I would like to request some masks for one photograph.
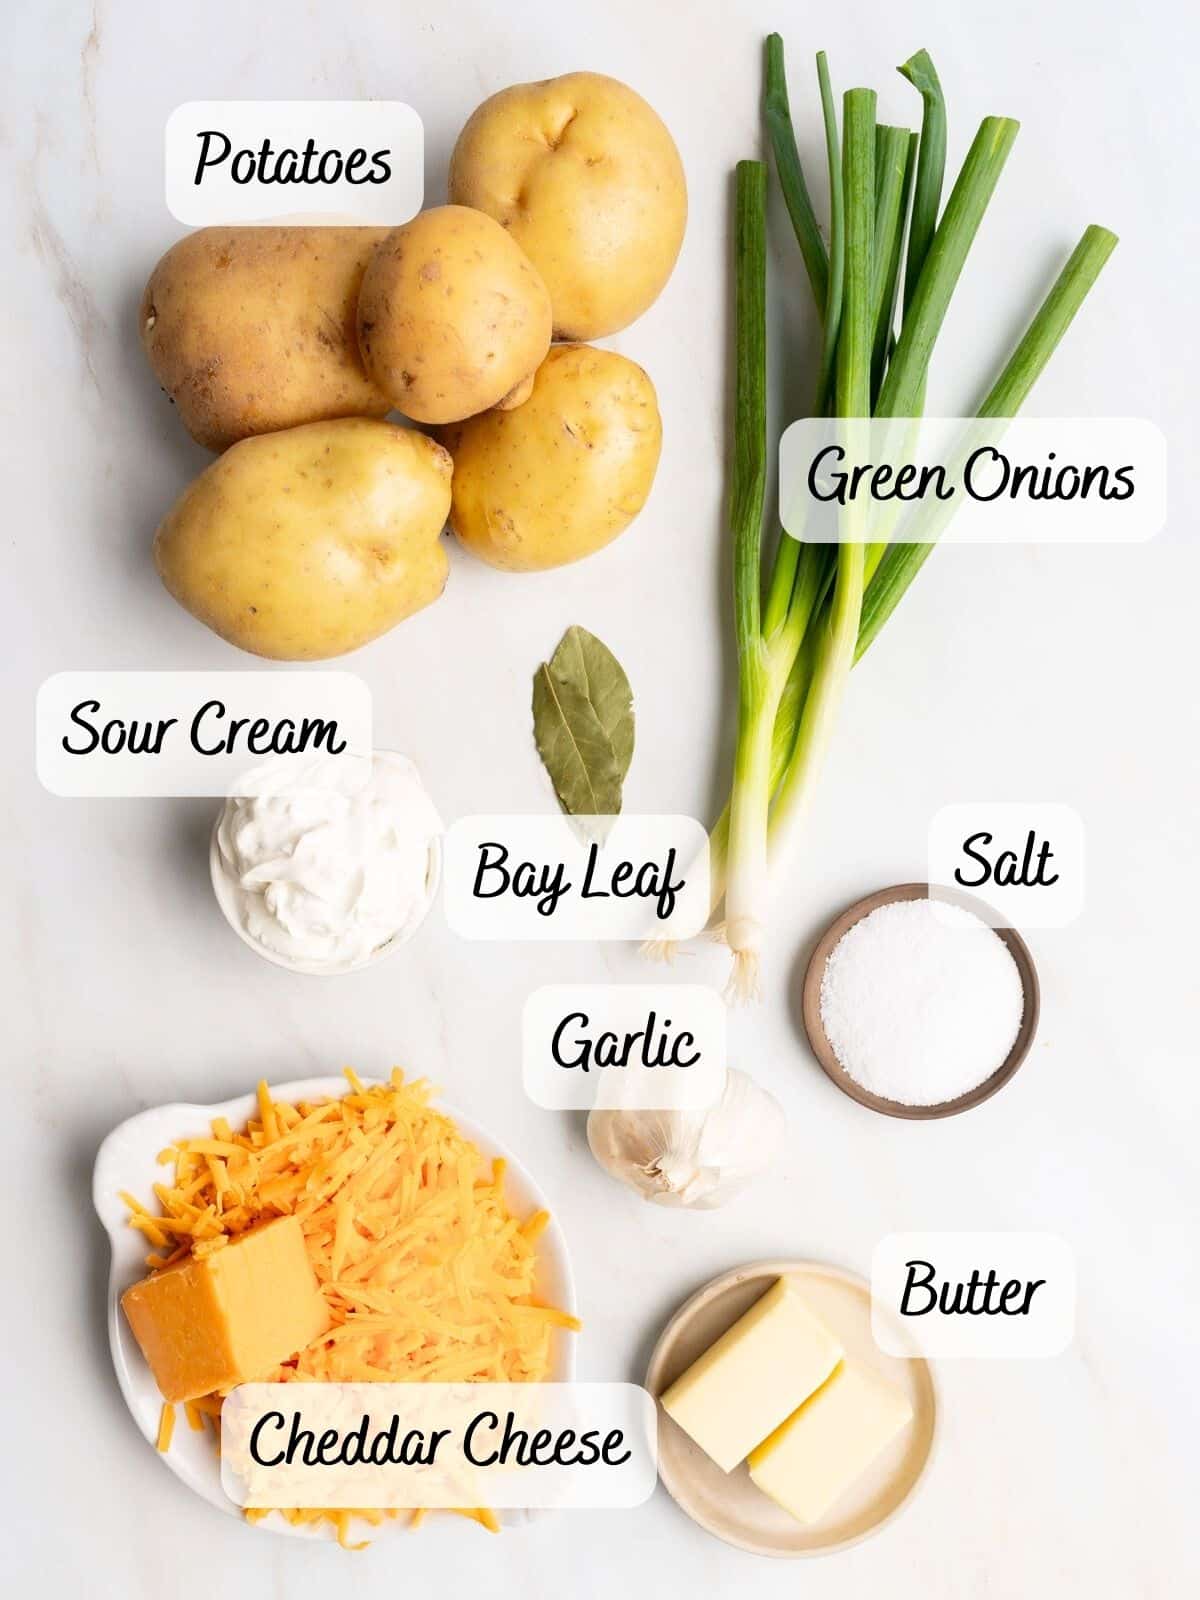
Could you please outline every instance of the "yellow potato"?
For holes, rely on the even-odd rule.
[[[179,241],[155,267],[143,295],[139,320],[142,342],[156,378],[174,402],[185,426],[197,441],[218,452],[242,438],[309,422],[347,416],[384,416],[391,403],[367,378],[357,346],[356,319],[359,287],[370,255],[388,230],[375,228],[232,227],[203,229]]]
[[[581,559],[614,540],[641,510],[653,482],[661,448],[661,423],[653,384],[643,369],[619,354],[578,344],[553,346],[535,376],[532,394],[517,410],[487,412],[446,431],[444,438],[454,458],[451,527],[463,545],[489,564],[511,571],[543,570]]]
[[[261,656],[290,661],[326,659],[360,647],[439,597],[449,568],[441,538],[450,502],[451,460],[444,448],[422,434],[376,419],[343,419],[306,425],[242,441],[226,452],[190,485],[156,531],[155,563],[168,591],[194,616],[235,646]]]
[[[551,305],[546,286],[521,249],[497,222],[482,212],[452,205],[428,210],[392,232],[377,248],[365,272],[358,302],[358,339],[367,374],[400,412],[417,421],[433,425],[455,422],[504,402],[511,394],[517,404],[550,345]]]
[[[594,73],[574,73],[551,80],[514,86],[491,97],[476,110],[460,134],[450,162],[450,200],[484,211],[504,225],[542,275],[551,294],[555,337],[583,340],[605,336],[628,326],[654,302],[670,276],[683,239],[687,209],[686,182],[678,151],[665,125],[643,98],[617,80]]]

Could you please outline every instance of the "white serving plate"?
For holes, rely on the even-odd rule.
[[[242,1128],[258,1107],[254,1092],[214,1105],[170,1104],[141,1112],[118,1125],[100,1145],[93,1173],[93,1204],[111,1242],[111,1263],[107,1295],[107,1321],[112,1358],[123,1397],[141,1433],[170,1470],[195,1493],[226,1514],[241,1518],[242,1510],[226,1498],[221,1486],[219,1464],[211,1430],[192,1431],[179,1407],[170,1451],[158,1452],[155,1445],[162,1407],[161,1395],[120,1310],[120,1296],[129,1285],[145,1275],[146,1240],[127,1223],[128,1211],[118,1192],[124,1189],[145,1204],[153,1200],[151,1185],[162,1178],[157,1153],[181,1137],[207,1135],[212,1118],[225,1117],[234,1128]],[[439,1107],[478,1148],[486,1161],[501,1156],[507,1163],[505,1186],[510,1204],[518,1214],[547,1209],[552,1221],[542,1234],[538,1293],[573,1316],[576,1311],[575,1288],[565,1237],[549,1200],[521,1161],[465,1115],[439,1101]],[[272,1097],[283,1102],[341,1097],[349,1087],[344,1077],[322,1077],[272,1085]],[[332,1525],[294,1527],[273,1513],[252,1526],[298,1537],[331,1540],[337,1536]],[[571,1382],[575,1368],[575,1340],[564,1332],[555,1342],[550,1381]],[[408,1529],[404,1516],[371,1528],[361,1523],[361,1537],[373,1540]],[[458,1518],[434,1517],[423,1526],[420,1537],[433,1536],[451,1525],[461,1537]],[[525,1522],[537,1513],[503,1513],[505,1524]]]

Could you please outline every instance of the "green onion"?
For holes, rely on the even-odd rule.
[[[980,418],[1015,417],[1052,356],[1118,241],[1117,236],[1101,226],[1089,225],[976,414]],[[931,542],[891,545],[864,597],[855,661],[861,658],[886,622],[935,545]],[[803,759],[794,746],[782,771],[777,774],[770,833],[773,842],[789,820],[789,806],[801,774],[794,770]],[[803,656],[797,660],[796,682],[789,684],[781,703],[780,724],[776,730],[776,750],[787,749],[791,737],[785,720],[793,708],[798,708],[806,691]],[[928,516],[948,523],[957,503],[929,502]]]
[[[877,394],[886,361],[891,353],[905,226],[915,167],[917,137],[908,130],[884,125],[876,129],[876,175],[875,250],[872,268],[872,318],[873,322],[872,393]]]
[[[929,361],[958,279],[1019,127],[1014,120],[994,117],[983,121],[952,191],[943,216],[925,254],[920,280],[906,308],[902,328],[876,396],[875,415],[881,417],[918,418],[923,412]],[[866,563],[868,578],[874,574],[884,555],[887,539],[871,544]],[[887,535],[901,508],[894,501],[874,529]]]
[[[842,417],[867,418],[871,412],[870,378],[873,335],[872,286],[875,203],[875,92],[868,89],[851,89],[844,95],[843,205],[845,216],[845,278],[842,319],[837,354],[837,414]]]
[[[867,89],[848,90],[844,100],[843,203],[845,222],[845,281],[837,366],[837,416],[849,419],[867,419],[871,412],[871,380],[875,314],[872,291],[875,212],[875,93]],[[865,549],[848,526],[837,549],[835,582],[828,610],[816,639],[811,679],[804,700],[791,757],[768,825],[778,828],[782,815],[794,820],[801,812],[818,775],[854,659],[863,598]],[[740,994],[747,992],[745,955],[735,942],[727,921],[727,937],[734,954],[733,988]],[[847,507],[847,522],[858,520],[861,510]],[[736,863],[731,858],[729,894],[733,891]],[[852,423],[848,436],[853,442],[859,433]]]
[[[944,172],[947,133],[945,104],[937,72],[927,52],[921,49],[897,70],[921,93],[923,104],[923,121],[920,137],[905,276],[905,306],[906,310],[916,289],[937,223]]]
[[[734,776],[728,819],[719,841],[710,843],[710,867],[715,885],[726,887],[724,866],[729,863],[726,936],[735,957],[734,989],[741,994],[755,991],[765,892],[770,800],[778,765],[773,754],[773,739],[781,703],[812,616],[825,598],[830,557],[823,547],[803,545],[788,532],[781,531],[758,638],[754,636],[761,576],[761,502],[756,539],[737,535],[743,519],[735,517],[735,607],[738,615],[739,711]],[[818,56],[817,69],[827,131],[831,180],[837,190],[827,261],[824,346],[814,405],[818,412],[824,408],[836,354],[842,311],[843,255],[840,160],[831,85],[824,56]],[[768,45],[768,116],[774,106],[773,138],[779,172],[800,171],[787,101],[781,40]],[[737,336],[740,372],[743,360],[743,335],[749,333],[746,275],[758,283],[758,268],[749,258],[739,222]],[[736,429],[758,428],[757,417],[750,423],[739,401]],[[739,178],[739,217],[745,199]],[[809,272],[815,296],[821,283]],[[812,211],[804,188],[804,204]]]
[[[756,993],[765,916],[767,844],[771,787],[771,756],[778,703],[786,682],[786,671],[770,677],[768,692],[739,700],[739,731],[731,804],[725,936],[733,957],[732,992],[743,999]],[[839,416],[862,418],[870,415],[872,337],[872,248],[875,207],[875,93],[866,89],[853,89],[844,96],[843,206],[845,222],[845,271],[842,314],[837,349],[836,403]],[[829,625],[822,636],[797,743],[823,745],[852,664],[862,600],[864,550],[861,543],[848,541],[839,545]],[[734,602],[740,617],[750,609],[738,592],[738,582],[756,587],[760,576],[746,572],[739,559]],[[738,346],[740,372],[743,329],[739,288]],[[739,623],[739,664],[743,657],[742,631]]]
[[[841,159],[834,97],[825,52],[818,52],[816,62],[827,150],[827,169],[830,200],[830,266],[827,309],[824,321],[824,338],[818,380],[819,403],[815,415],[823,414],[832,383],[843,301],[845,225]]]
[[[765,304],[766,260],[765,237],[766,169],[762,163],[744,160],[737,165],[735,233],[736,263],[735,331],[736,347],[735,445],[730,521],[733,534],[735,617],[739,681],[738,724],[730,814],[728,919],[742,918],[742,905],[757,906],[765,890],[771,738],[775,713],[766,721],[765,698],[767,664],[760,617],[761,552],[766,470],[766,315]],[[748,946],[756,937],[746,909],[744,935]]]
[[[1089,226],[976,414],[981,418],[1015,417],[1066,331],[1118,241],[1116,235],[1098,225]],[[865,598],[856,659],[869,647],[931,552],[934,542],[892,545],[881,562]],[[944,503],[934,501],[928,512],[934,516]]]
[[[843,236],[840,156],[836,114],[826,57],[822,51],[815,60],[826,135],[831,206],[830,243],[826,256],[825,297],[822,304],[815,276],[809,276],[824,326],[822,351],[813,404],[813,415],[823,415],[830,399],[842,305],[843,267]],[[794,534],[781,530],[766,602],[763,634],[774,643],[774,661],[781,680],[791,666],[811,613],[813,603],[812,580],[824,571],[824,559],[801,555],[801,544]],[[789,111],[785,120],[777,115],[772,137],[780,170],[793,165],[799,171],[799,158]],[[768,118],[772,97],[772,72],[775,76],[775,100],[787,105],[783,45],[777,34],[768,39]],[[798,571],[803,558],[806,569]]]
[[[773,152],[778,180],[810,281],[819,312],[824,318],[828,293],[829,259],[817,222],[799,158],[791,116],[785,69],[783,40],[779,34],[771,34],[766,41],[766,86],[764,100],[764,121]]]
[[[765,235],[766,167],[759,161],[740,161],[736,173],[736,248],[737,252],[735,442],[733,487],[730,518],[735,539],[735,591],[738,603],[736,619],[739,659],[753,660],[761,646],[759,592],[762,519],[766,484],[766,263]]]
[[[1020,125],[1010,118],[985,117],[973,142],[930,245],[918,283],[905,312],[900,334],[878,396],[876,415],[887,417],[919,416],[930,357],[958,278]]]
[[[766,407],[766,168],[754,161],[737,168],[735,441],[731,503],[738,680],[738,720],[731,799],[709,838],[715,908],[725,899],[725,937],[734,957],[731,990],[740,996],[755,992],[766,921],[768,874],[810,796],[831,736],[850,671],[890,616],[953,512],[941,500],[916,511],[922,542],[894,543],[899,512],[867,522],[861,505],[844,506],[837,547],[813,545],[782,531],[763,600],[763,518],[767,472]],[[828,248],[822,239],[796,147],[780,37],[767,39],[764,119],[778,178],[824,329],[811,414],[836,416],[851,465],[860,452],[865,418],[897,418],[900,430],[915,426],[923,411],[930,360],[960,274],[1017,132],[1016,122],[991,116],[983,121],[942,211],[947,114],[938,75],[926,51],[917,52],[900,70],[923,96],[922,134],[877,124],[874,91],[854,88],[845,95],[841,137],[826,58],[818,54],[817,71],[829,171],[830,221]],[[1089,228],[979,408],[979,418],[1007,418],[1017,413],[1117,241],[1102,228]],[[896,329],[902,258],[905,288]]]

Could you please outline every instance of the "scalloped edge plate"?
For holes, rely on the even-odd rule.
[[[162,1403],[161,1395],[119,1308],[120,1293],[145,1274],[145,1245],[141,1235],[127,1224],[127,1209],[117,1193],[123,1189],[139,1197],[147,1193],[158,1172],[157,1153],[181,1136],[206,1134],[212,1118],[222,1116],[235,1126],[243,1126],[258,1106],[252,1092],[215,1104],[170,1103],[135,1114],[115,1127],[100,1144],[93,1171],[93,1205],[110,1242],[111,1262],[107,1292],[107,1326],[114,1369],[125,1402],[145,1440],[155,1448]],[[539,1291],[571,1315],[577,1314],[575,1287],[566,1240],[550,1200],[521,1161],[470,1118],[434,1096],[434,1103],[476,1144],[486,1161],[499,1156],[507,1162],[506,1193],[518,1213],[548,1209],[552,1219],[543,1233]],[[223,1513],[242,1519],[242,1510],[224,1496],[212,1432],[194,1432],[184,1423],[176,1427],[170,1451],[154,1453],[191,1490]],[[345,1077],[306,1078],[271,1086],[272,1097],[285,1102],[340,1097],[349,1089]],[[296,1537],[332,1541],[337,1537],[333,1525],[294,1526],[274,1514],[251,1526]],[[575,1340],[565,1335],[555,1341],[551,1381],[570,1382],[575,1374]],[[361,1530],[371,1540],[408,1531],[407,1520],[396,1518]],[[539,1513],[505,1512],[505,1525],[520,1525]],[[448,1517],[425,1523],[423,1533],[458,1522]]]

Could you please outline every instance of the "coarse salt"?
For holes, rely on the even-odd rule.
[[[842,1067],[856,1082],[875,1095],[906,1105],[931,1106],[958,1098],[988,1079],[1004,1062],[1018,1036],[1025,1006],[1020,972],[1005,942],[980,918],[959,905],[925,898],[884,904],[851,927],[830,953],[821,984],[820,1011],[825,1033]]]

